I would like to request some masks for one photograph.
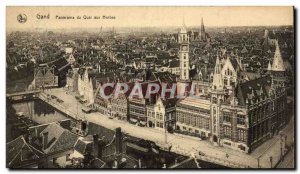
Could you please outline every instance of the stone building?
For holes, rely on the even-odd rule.
[[[193,98],[187,97],[177,103],[176,110],[176,131],[193,136],[208,137],[212,144],[222,146],[249,153],[257,147],[275,134],[288,122],[288,118],[286,114],[287,102],[287,94],[285,86],[285,71],[278,44],[277,43],[272,66],[270,64],[268,74],[254,79],[248,77],[244,70],[242,65],[238,58],[223,57],[221,60],[217,57],[210,87],[206,94],[202,94]]]
[[[166,99],[164,100],[159,97],[158,98],[154,104],[152,105],[147,105],[147,126],[150,127],[159,129],[164,130],[167,128],[168,131],[170,131],[174,130],[175,126],[176,116],[175,117],[176,112],[175,111],[175,107],[177,99],[175,98],[170,99]]]
[[[208,99],[202,98],[198,98],[188,97],[178,102],[176,106],[176,132],[190,135],[205,138],[209,137],[211,132],[210,129],[210,100]]]
[[[131,91],[129,90],[125,93],[121,93],[116,96],[112,97],[110,101],[111,105],[111,114],[112,116],[117,118],[121,120],[127,121],[128,120],[128,116],[129,110],[128,112],[129,105],[128,96]],[[127,83],[130,89],[132,87],[133,83]],[[117,87],[115,87],[114,90],[113,94],[116,94]],[[121,91],[121,88],[120,89]]]
[[[53,87],[57,87],[58,85],[58,76],[55,75],[54,71],[54,67],[50,67],[46,65],[41,65],[35,69],[34,75],[34,79],[32,83],[32,88],[37,89]]]

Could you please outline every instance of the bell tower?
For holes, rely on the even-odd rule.
[[[179,51],[180,67],[180,80],[189,80],[189,39],[186,28],[184,22],[178,34],[178,42],[180,45]]]
[[[179,79],[177,82],[177,95],[179,96],[183,96],[181,95],[187,96],[188,94],[188,88],[190,79],[189,78],[189,38],[187,32],[187,30],[183,19],[183,24],[179,31],[178,35],[179,51],[179,57],[180,65],[179,63],[180,74]]]

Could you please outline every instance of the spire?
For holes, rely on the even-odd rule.
[[[218,54],[217,57],[215,67],[215,72],[214,70],[215,74],[219,74],[220,72],[220,66],[219,68],[220,62]]]
[[[88,68],[85,69],[84,77],[84,81],[88,82],[89,81],[88,72]]]
[[[265,30],[264,37],[266,40],[268,37],[269,31],[267,30]]]
[[[199,35],[201,40],[205,40],[205,29],[203,20],[203,16],[201,19],[201,25]]]
[[[187,33],[185,22],[184,17],[183,15],[182,26],[180,30],[180,33]]]
[[[270,61],[269,61],[267,70],[270,71],[272,70],[271,64]]]
[[[219,56],[217,56],[216,63],[214,71],[213,80],[213,86],[215,86],[215,89],[223,89],[223,82],[221,72],[221,65],[220,63]]]
[[[285,71],[285,69],[282,57],[280,52],[279,43],[278,45],[278,40],[276,40],[275,43],[276,48],[273,61],[272,70],[275,71]]]

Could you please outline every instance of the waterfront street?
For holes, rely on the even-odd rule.
[[[76,117],[84,119],[91,122],[96,123],[110,129],[114,129],[121,126],[123,132],[139,138],[147,139],[155,142],[162,147],[168,148],[166,147],[172,146],[171,151],[185,155],[197,155],[200,151],[204,153],[207,158],[217,163],[234,167],[246,167],[257,168],[258,166],[262,168],[270,168],[270,158],[272,155],[272,168],[279,161],[281,153],[280,146],[280,135],[277,135],[273,138],[267,141],[250,154],[240,152],[223,147],[213,146],[208,140],[202,141],[198,138],[174,134],[167,134],[167,144],[165,141],[165,132],[160,130],[146,127],[140,127],[127,122],[114,119],[109,119],[108,117],[97,112],[88,114],[84,114],[82,111],[83,105],[76,100],[73,94],[62,88],[54,88],[56,89],[46,90],[44,93],[56,96],[64,101],[63,103],[59,103],[55,100],[47,101],[52,105],[59,105],[58,109],[75,113]],[[282,130],[282,133],[288,136],[287,143],[291,142],[294,136],[293,117],[288,125]],[[74,114],[70,115],[74,117]]]

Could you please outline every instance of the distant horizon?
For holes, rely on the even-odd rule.
[[[201,19],[203,18],[205,28],[216,27],[226,27],[275,26],[294,26],[294,11],[292,6],[275,7],[269,6],[265,7],[261,6],[257,7],[250,6],[242,7],[188,7],[107,7],[41,7],[31,7],[27,6],[23,7],[12,6],[6,8],[6,30],[29,30],[33,28],[41,28],[45,30],[84,28],[86,29],[93,28],[133,28],[153,28],[157,27],[162,28],[178,28],[185,24],[188,28],[193,27],[197,27],[201,25]],[[27,19],[23,24],[17,21],[17,16],[21,14],[26,15]],[[41,19],[44,15],[46,18]]]
[[[71,30],[88,30],[86,31],[95,30],[99,30],[94,32],[100,32],[98,31],[102,28],[101,27],[85,28],[75,27],[73,28],[21,28],[23,29],[17,28],[18,29],[12,28],[7,28],[6,32],[14,32],[18,31],[25,32],[23,31],[30,32],[36,32],[53,31],[64,30],[69,32]],[[180,26],[167,26],[163,27],[155,26],[142,26],[140,27],[136,26],[125,27],[127,26],[123,26],[119,27],[102,27],[103,32],[107,32],[112,30],[114,28],[115,30],[122,29],[131,29],[136,30],[145,28],[156,29],[163,29],[161,30],[171,29],[175,30],[180,28]],[[245,27],[252,28],[259,28],[263,27],[268,28],[290,27],[294,28],[294,25],[260,25],[256,26],[205,26],[206,29],[216,29],[235,28],[241,28]],[[195,26],[197,25],[193,26],[187,26],[186,28],[189,30],[194,29],[192,30],[197,30],[194,28],[200,28],[200,26]]]

